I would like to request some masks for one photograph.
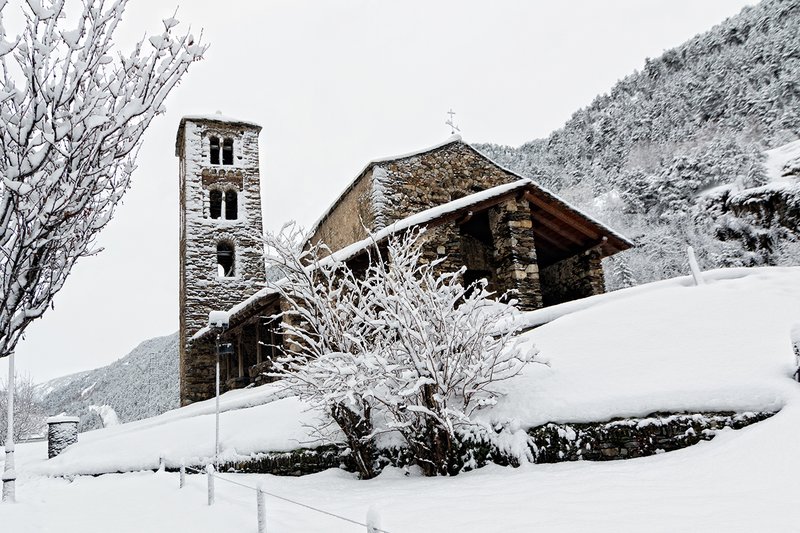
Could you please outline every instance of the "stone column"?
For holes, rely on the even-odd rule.
[[[602,254],[598,246],[589,250],[585,253],[586,263],[587,280],[591,296],[601,294],[605,292],[605,280],[602,262]]]
[[[48,429],[48,458],[52,458],[60,454],[68,446],[78,441],[78,428],[79,418],[68,416],[55,416],[47,419]]]
[[[422,262],[431,262],[438,259],[445,258],[438,266],[437,272],[442,273],[450,273],[458,271],[465,264],[461,253],[460,234],[458,227],[453,221],[445,224],[428,229],[422,236],[423,246],[423,251]]]
[[[510,290],[515,291],[512,296],[518,300],[518,307],[522,310],[533,310],[543,307],[532,224],[532,216],[529,204],[525,199],[512,199],[489,209],[489,220],[494,242],[494,266],[496,274],[497,288],[499,292]]]

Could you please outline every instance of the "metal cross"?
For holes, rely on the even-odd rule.
[[[453,135],[457,132],[460,132],[460,129],[455,124],[453,118],[456,113],[451,108],[447,113],[449,116],[448,120],[444,123],[449,126],[450,126],[451,130],[451,135]]]

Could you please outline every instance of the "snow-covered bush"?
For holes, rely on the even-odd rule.
[[[535,357],[535,349],[520,350],[514,341],[515,331],[498,331],[495,325],[511,316],[514,309],[491,300],[484,281],[467,288],[461,284],[461,272],[440,273],[440,261],[424,262],[419,229],[368,246],[366,264],[351,267],[320,243],[299,249],[300,233],[291,227],[277,236],[268,234],[267,245],[271,257],[287,275],[274,285],[289,304],[283,316],[282,333],[293,340],[293,351],[287,351],[278,363],[280,374],[289,389],[304,399],[325,408],[346,437],[363,478],[375,475],[375,436],[385,433],[397,433],[426,475],[456,474],[469,458],[464,456],[465,439],[490,444],[495,431],[476,422],[474,412],[496,401],[495,383],[514,376]]]

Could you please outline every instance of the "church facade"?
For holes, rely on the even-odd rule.
[[[425,226],[424,249],[426,259],[444,259],[439,267],[452,271],[465,268],[464,283],[486,278],[490,289],[500,295],[511,290],[521,310],[532,310],[604,292],[602,259],[632,246],[630,241],[531,181],[496,164],[456,136],[443,144],[411,154],[370,162],[312,228],[310,240],[323,242],[335,252],[346,247],[353,252],[344,260],[355,261],[376,235],[385,236],[414,227]],[[260,241],[261,219],[258,161],[258,127],[249,122],[213,117],[184,117],[179,128],[175,154],[180,158],[181,188],[181,401],[183,405],[213,396],[216,334],[205,327],[209,310],[232,310],[230,328],[224,335],[235,351],[223,364],[223,391],[263,381],[279,341],[273,316],[280,314],[282,303],[276,293],[264,288],[266,276]]]

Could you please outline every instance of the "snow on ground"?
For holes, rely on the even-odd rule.
[[[707,286],[681,286],[681,278],[658,284],[659,289],[641,287],[597,297],[603,303],[563,317],[525,334],[525,338],[536,344],[548,365],[530,365],[523,374],[499,387],[508,394],[486,416],[498,422],[515,417],[527,428],[551,421],[599,421],[618,416],[642,416],[656,411],[751,410],[778,410],[796,387],[791,377],[796,367],[790,336],[791,327],[800,320],[800,267],[721,270],[705,274]],[[727,275],[746,276],[735,279],[725,279]]]
[[[225,476],[251,485],[263,483],[264,489],[362,522],[370,506],[380,514],[382,527],[391,533],[446,532],[632,532],[797,532],[796,508],[800,492],[800,456],[795,449],[800,435],[800,397],[795,394],[790,405],[775,417],[743,430],[724,432],[714,440],[683,450],[641,459],[598,463],[583,462],[524,466],[518,469],[489,467],[452,478],[406,477],[392,468],[374,480],[360,481],[337,469],[299,478],[282,478],[266,475],[231,475]],[[39,478],[25,480],[18,488],[18,505],[0,507],[2,530],[17,533],[49,532],[122,533],[191,531],[195,533],[256,533],[255,498],[251,490],[217,481],[217,504],[207,507],[204,478],[190,475],[187,487],[179,491],[177,474],[145,472],[77,478],[71,483],[63,479]],[[363,528],[273,498],[266,497],[269,533],[364,532]]]
[[[765,152],[766,160],[764,164],[769,182],[789,182],[796,181],[788,176],[787,172],[792,168],[800,168],[800,139],[776,148]]]
[[[214,455],[214,404],[212,400],[169,412],[157,417],[80,434],[78,443],[50,461],[40,461],[42,457],[20,451],[20,460],[26,470],[34,474],[56,475],[93,474],[132,471],[157,468],[162,457],[170,467],[177,467],[183,460],[188,464],[203,464]],[[223,460],[231,460],[262,451],[287,451],[301,447],[312,447],[319,444],[312,428],[320,425],[317,413],[294,397],[282,398],[274,386],[266,386],[226,394],[221,401],[220,432],[221,456]]]
[[[725,269],[703,273],[708,284],[696,288],[688,276],[619,291],[518,315],[519,324],[530,325],[552,320],[522,336],[523,342],[532,342],[540,350],[539,357],[548,364],[532,364],[519,376],[498,386],[505,394],[493,408],[482,413],[490,421],[524,429],[549,422],[601,421],[620,416],[643,416],[657,411],[750,410],[779,410],[795,385],[789,378],[796,368],[790,340],[790,328],[800,321],[800,268]],[[33,458],[27,468],[31,473],[52,475],[121,472],[156,468],[163,457],[169,466],[201,463],[213,454],[214,403],[211,399],[149,419],[81,434],[79,442],[49,462]],[[282,451],[319,445],[313,428],[321,414],[282,392],[279,383],[227,393],[221,397],[221,456],[231,460],[257,452]]]
[[[706,273],[710,283],[696,288],[679,279],[584,301],[582,307],[525,334],[524,340],[535,343],[550,366],[536,365],[504,385],[507,394],[487,416],[496,420],[514,418],[525,426],[552,420],[602,420],[613,416],[646,414],[654,411],[722,409],[751,410],[784,408],[774,417],[739,431],[723,431],[713,440],[680,451],[625,461],[525,465],[517,469],[489,467],[455,477],[431,479],[390,469],[373,481],[361,481],[337,469],[298,479],[260,475],[227,475],[248,485],[264,484],[264,489],[362,522],[370,506],[377,510],[387,532],[449,531],[468,532],[507,531],[797,531],[796,504],[800,496],[800,460],[800,386],[791,379],[795,366],[789,332],[800,320],[800,268],[763,268],[746,271]],[[75,466],[98,468],[151,460],[155,452],[210,454],[213,430],[213,402],[204,402],[151,419],[80,435],[81,441],[58,458],[45,462],[46,443],[19,445],[20,475],[17,506],[0,506],[0,530],[24,533],[36,531],[215,531],[256,531],[255,497],[251,490],[217,481],[217,504],[209,509],[205,503],[205,480],[191,475],[188,488],[179,491],[177,474],[144,472],[75,478],[74,482],[39,475]],[[292,398],[282,398],[278,388],[268,386],[224,395],[223,440],[241,453],[258,440],[272,450],[310,436],[304,425],[315,415]],[[361,531],[365,529],[268,496],[268,532]]]

